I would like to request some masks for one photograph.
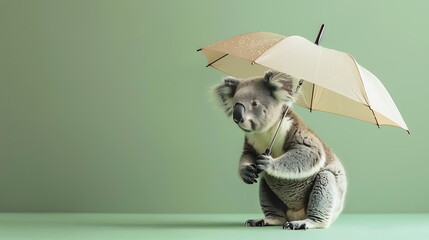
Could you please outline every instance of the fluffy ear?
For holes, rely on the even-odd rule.
[[[264,78],[272,90],[273,96],[279,101],[285,101],[291,103],[295,101],[295,98],[298,94],[299,86],[299,79],[287,74],[272,70],[267,72],[266,71]]]
[[[237,79],[232,77],[226,77],[223,83],[216,86],[215,86],[213,91],[216,98],[229,117],[232,113],[233,109],[233,100],[232,100],[235,94],[237,88],[240,82],[241,81]]]

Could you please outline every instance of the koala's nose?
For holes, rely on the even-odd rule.
[[[240,103],[236,103],[234,107],[233,114],[233,118],[234,122],[238,124],[240,122],[242,122],[245,110],[245,109],[244,105]]]

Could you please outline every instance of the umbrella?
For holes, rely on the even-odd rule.
[[[301,95],[297,100],[297,104],[309,109],[333,113],[350,117],[378,125],[388,125],[403,128],[409,133],[408,128],[394,102],[386,89],[377,77],[369,71],[357,63],[353,56],[347,53],[322,47],[318,45],[325,26],[322,25],[315,43],[299,36],[286,37],[278,34],[267,32],[254,32],[236,36],[199,49],[204,54],[208,61],[207,65],[239,78],[245,78],[262,74],[271,69],[292,75],[300,79],[304,80],[301,87]]]

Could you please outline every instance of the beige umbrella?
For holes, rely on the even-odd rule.
[[[296,102],[305,108],[338,114],[362,120],[377,125],[389,125],[405,129],[409,133],[407,126],[390,95],[377,77],[357,63],[350,54],[318,46],[323,29],[323,24],[315,44],[302,37],[298,36],[285,37],[274,33],[264,32],[257,32],[239,35],[203,48],[199,49],[206,57],[210,66],[236,77],[245,78],[262,74],[270,69],[286,73],[305,80],[301,87],[301,96]]]

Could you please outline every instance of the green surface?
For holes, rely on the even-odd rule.
[[[257,186],[244,185],[237,177],[237,167],[243,135],[209,97],[209,89],[224,76],[221,72],[205,67],[205,59],[196,49],[238,34],[255,31],[269,31],[287,35],[300,35],[311,40],[315,38],[322,22],[327,25],[321,42],[323,46],[352,53],[360,64],[378,76],[392,95],[412,133],[408,135],[402,130],[389,127],[379,129],[367,123],[328,114],[297,109],[308,125],[321,135],[343,161],[350,180],[345,212],[394,212],[429,213],[429,189],[425,180],[429,165],[427,148],[428,116],[426,100],[429,83],[427,79],[429,48],[428,1],[390,1],[386,0],[334,1],[245,1],[208,1],[48,0],[0,0],[0,185],[1,193],[0,210],[9,212],[42,211],[76,212],[259,213]]]
[[[292,231],[284,230],[278,226],[258,228],[245,227],[243,223],[249,218],[259,217],[258,215],[232,214],[157,214],[28,214],[0,214],[0,239],[12,240],[17,239],[47,240],[54,239],[78,239],[82,240],[89,239],[119,239],[123,240],[138,239],[224,239],[315,239],[322,240],[351,239],[363,239],[367,240],[376,239],[400,239],[427,240],[429,236],[429,214],[350,214],[342,215],[330,229],[299,231]]]

